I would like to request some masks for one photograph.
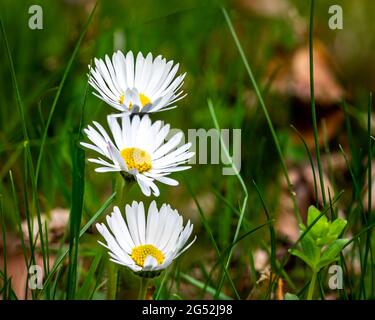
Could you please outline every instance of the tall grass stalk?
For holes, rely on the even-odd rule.
[[[81,124],[72,140],[72,191],[70,219],[69,226],[70,224],[69,251],[69,265],[68,276],[67,299],[75,299],[76,290],[78,257],[78,246],[80,227],[82,217],[84,197],[85,181],[85,151],[79,147],[79,142],[82,138],[81,130],[82,122],[81,119]],[[82,113],[82,119],[83,117],[83,111]]]
[[[272,272],[277,270],[276,251],[276,234],[272,222],[269,224],[269,228],[271,243],[271,280],[272,278]],[[271,221],[271,217],[268,210],[261,192],[255,181],[253,179],[253,183],[261,201],[264,211],[268,221]],[[272,290],[272,282],[270,282],[270,293]]]
[[[32,158],[30,147],[28,142],[25,142],[25,151],[27,166],[29,173],[31,185],[32,197],[32,214],[31,225],[34,226],[34,219],[36,216],[38,230],[35,241],[34,248],[36,244],[37,238],[39,238],[40,247],[42,255],[43,264],[43,268],[44,274],[48,274],[47,263],[48,263],[47,259],[45,241],[44,233],[43,229],[42,216],[38,196],[38,191],[37,187],[34,172],[35,174]],[[49,295],[49,291],[47,289],[47,295]]]
[[[240,299],[240,296],[230,276],[225,263],[223,259],[223,257],[220,251],[217,243],[210,227],[203,211],[189,183],[186,181],[187,186],[191,194],[199,212],[201,221],[213,245],[217,255],[219,263],[221,264],[223,271],[223,273],[227,278],[232,289],[234,294],[235,294],[237,299]],[[219,289],[216,293],[215,297],[217,296],[216,295],[220,294],[220,290]],[[203,292],[207,288],[205,285]]]
[[[367,173],[368,181],[367,179],[368,189],[367,191],[368,195],[368,208],[367,210],[368,214],[368,218],[365,225],[369,225],[367,221],[372,221],[372,157],[371,129],[372,100],[372,93],[370,93],[369,97],[367,115],[367,126],[368,124],[367,133],[368,154],[367,167]],[[363,264],[363,269],[361,272],[361,290],[360,295],[366,300],[365,285],[365,281],[364,277],[366,276],[368,263],[367,262],[370,253],[370,265],[374,266],[372,247],[371,240],[372,229],[369,229],[366,234],[364,261]],[[371,271],[371,297],[375,296],[374,295],[374,269],[372,266]]]
[[[3,277],[3,300],[7,300],[8,299],[7,294],[8,281],[7,268],[7,246],[6,231],[6,227],[4,214],[3,209],[3,197],[0,193],[0,221],[2,225],[3,248],[3,269],[2,273]]]
[[[36,183],[38,183],[38,181],[41,165],[44,150],[48,133],[49,128],[51,124],[52,118],[55,110],[63,88],[70,70],[77,55],[82,42],[90,24],[94,15],[98,3],[96,3],[90,14],[90,15],[85,24],[81,32],[77,42],[71,56],[65,69],[52,104],[43,133],[40,148],[39,154],[37,160],[35,175]]]
[[[228,246],[223,250],[222,249],[222,254],[223,256],[229,253],[233,248],[236,245],[241,241],[264,227],[269,225],[273,223],[273,220],[269,220],[263,224],[254,228],[249,231],[246,232],[242,235],[238,237],[236,241]],[[211,279],[213,273],[220,263],[220,261],[217,261],[211,269],[207,277],[206,285],[205,288],[208,288],[208,284]],[[291,284],[292,288],[293,287],[295,285]]]
[[[252,71],[237,35],[235,31],[229,16],[225,8],[221,8],[223,13],[231,34],[233,38],[250,79],[255,91],[257,97],[261,106],[267,122],[269,128],[279,156],[281,163],[284,175],[287,182],[289,192],[293,202],[293,206],[295,215],[298,222],[300,223],[302,222],[298,207],[297,205],[295,192],[293,190],[293,186],[291,182],[286,164],[282,150],[275,130],[267,108]]]
[[[320,155],[320,149],[318,131],[317,122],[315,101],[314,76],[314,69],[313,46],[313,41],[314,19],[314,9],[315,1],[311,0],[310,5],[310,16],[309,39],[309,57],[310,79],[310,91],[311,111],[313,124],[314,138],[316,157],[321,188],[323,207],[326,203],[326,198],[325,193],[323,171],[321,166]]]
[[[310,164],[312,171],[314,187],[314,192],[316,200],[316,207],[318,207],[318,201],[319,197],[318,196],[317,183],[315,170],[315,166],[313,160],[312,155],[303,136],[298,130],[295,126],[291,125],[291,127],[296,133],[302,142],[303,144],[309,159]]]
[[[24,141],[26,142],[29,140],[25,114],[24,110],[24,106],[21,97],[15,71],[13,60],[10,49],[7,37],[2,18],[0,16],[0,24],[5,46],[6,51],[9,63],[12,81],[15,92],[17,105],[21,120],[22,129]]]
[[[240,230],[242,225],[247,204],[248,198],[248,193],[247,188],[236,166],[232,160],[231,166],[240,184],[244,194],[243,202],[241,207],[240,214],[236,229],[235,234],[232,241],[232,245],[235,243],[239,235]],[[214,125],[218,133],[220,132],[220,128],[213,105],[211,100],[208,100],[208,105],[212,119],[213,119]],[[220,145],[227,159],[231,159],[229,152],[225,143],[220,134]],[[225,266],[226,271],[229,266],[233,251],[233,245],[229,252]],[[217,295],[220,292],[224,282],[224,274],[222,274],[217,291]]]
[[[85,225],[81,228],[78,239],[80,239],[86,232],[97,220],[105,211],[110,205],[113,201],[116,195],[115,191],[104,203],[99,209]],[[50,272],[47,276],[44,282],[44,286],[39,295],[40,296],[42,296],[44,292],[44,288],[49,285],[54,276],[61,266],[61,265],[65,258],[68,254],[70,249],[68,248],[64,250],[56,257],[56,258],[53,266]]]

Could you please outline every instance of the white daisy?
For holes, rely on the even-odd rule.
[[[169,132],[170,128],[169,124],[162,126],[162,121],[151,122],[150,118],[146,114],[141,118],[137,115],[130,117],[122,114],[121,118],[110,116],[107,117],[109,127],[113,137],[113,141],[102,126],[98,122],[93,122],[95,127],[91,126],[84,130],[88,138],[93,144],[81,142],[82,145],[99,153],[107,158],[110,162],[101,158],[87,160],[102,165],[94,170],[98,172],[118,171],[122,173],[127,177],[134,177],[138,183],[143,193],[147,196],[151,196],[151,190],[156,197],[160,194],[159,190],[154,181],[158,181],[165,184],[174,186],[178,185],[179,182],[166,176],[173,172],[185,170],[191,168],[190,166],[183,166],[190,158],[194,156],[194,152],[188,151],[191,146],[190,142],[177,148],[183,137],[183,133],[179,132],[169,139],[168,141],[164,142]]]
[[[120,51],[116,51],[112,57],[112,61],[107,54],[104,60],[94,58],[95,68],[90,67],[89,83],[97,92],[93,94],[118,110],[125,113],[143,113],[156,112],[173,108],[176,106],[168,107],[186,96],[181,89],[186,73],[175,77],[179,67],[179,63],[173,66],[173,61],[168,61],[160,55],[153,59],[151,52],[145,57],[139,52],[135,62],[132,50],[125,55]]]
[[[153,277],[157,275],[168,266],[194,243],[196,236],[186,247],[185,245],[191,234],[194,226],[188,221],[185,227],[183,225],[183,219],[177,210],[172,209],[169,205],[163,204],[159,211],[154,200],[151,202],[146,219],[145,214],[145,210],[142,202],[138,203],[134,201],[131,206],[126,204],[126,223],[116,205],[112,213],[105,218],[109,228],[104,224],[96,224],[97,229],[106,241],[106,244],[98,242],[109,250],[110,260],[118,264],[126,266],[143,277]]]

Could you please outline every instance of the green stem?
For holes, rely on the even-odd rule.
[[[125,202],[125,195],[131,185],[121,174],[116,176],[115,187],[116,194],[115,203],[120,209],[120,211],[123,211],[124,210]]]
[[[313,299],[313,295],[316,281],[317,277],[317,272],[315,271],[313,271],[312,279],[311,279],[308,291],[307,300],[311,300]]]
[[[147,291],[149,280],[148,278],[142,277],[141,276],[140,287],[138,296],[138,300],[145,300],[146,298]]]
[[[117,267],[114,263],[110,262],[108,264],[108,281],[107,300],[115,300],[117,295],[117,281],[118,277],[117,276],[118,272],[118,268]]]
[[[125,208],[126,199],[125,195],[132,185],[132,180],[125,179],[123,175],[120,174],[116,176],[115,187],[116,195],[115,199],[115,203],[119,208],[122,213]],[[117,294],[118,280],[118,273],[119,271],[116,265],[112,263],[109,263],[108,268],[108,282],[107,299],[110,300],[116,299]]]

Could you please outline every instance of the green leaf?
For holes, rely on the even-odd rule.
[[[320,256],[320,247],[318,247],[310,233],[308,233],[301,239],[301,244],[303,252],[313,263],[315,265],[319,262]]]
[[[300,300],[298,296],[294,294],[289,293],[287,292],[284,297],[284,300]]]
[[[337,236],[327,235],[326,236],[320,237],[316,240],[317,245],[322,246],[329,245],[332,241],[336,240]]]
[[[324,235],[328,232],[329,228],[329,223],[326,216],[321,214],[321,213],[316,207],[312,206],[310,206],[308,210],[308,226],[309,226],[314,223],[315,220],[317,220],[311,229],[311,233],[312,232],[314,237],[320,237]]]
[[[336,257],[335,259],[321,259],[317,265],[316,269],[319,270],[332,263],[339,260],[340,257]]]
[[[329,235],[335,236],[336,239],[342,232],[347,224],[347,221],[344,219],[339,218],[332,222],[332,223],[329,229]]]
[[[315,268],[315,263],[309,257],[299,250],[297,249],[290,249],[288,250],[290,254],[298,257],[302,260],[309,266],[313,269]]]
[[[338,239],[336,240],[330,244],[324,252],[320,260],[319,265],[321,265],[324,261],[324,266],[327,264],[326,261],[335,261],[342,250],[346,244],[349,240],[347,239]]]
[[[311,205],[308,209],[308,213],[307,224],[309,226],[318,218],[321,213],[316,207]]]

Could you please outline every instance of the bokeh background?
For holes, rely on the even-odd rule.
[[[241,175],[248,189],[249,197],[241,234],[260,225],[267,219],[253,181],[258,185],[269,211],[274,219],[277,233],[277,257],[281,259],[289,247],[298,237],[298,231],[276,149],[265,119],[220,7],[226,7],[265,99],[267,107],[281,143],[300,209],[303,215],[309,205],[316,203],[311,169],[304,146],[291,125],[296,126],[313,154],[314,149],[309,90],[308,36],[309,24],[309,1],[288,0],[178,1],[126,0],[100,1],[72,66],[53,115],[41,168],[37,194],[40,208],[48,222],[51,263],[58,248],[68,244],[67,224],[71,200],[71,148],[72,134],[79,126],[86,89],[88,65],[94,57],[100,57],[118,50],[158,54],[180,63],[180,72],[187,72],[184,89],[189,95],[178,103],[179,108],[151,117],[162,119],[185,132],[190,128],[214,128],[206,100],[211,98],[221,128],[242,128],[242,148]],[[332,194],[346,190],[336,208],[342,216],[358,207],[357,200],[361,198],[366,212],[366,189],[367,107],[369,93],[375,89],[374,51],[375,47],[375,2],[370,0],[316,0],[314,41],[316,98],[319,127],[319,139],[326,182]],[[80,34],[95,3],[90,0],[23,1],[0,0],[0,9],[14,64],[20,92],[24,105],[31,153],[35,162],[39,151],[42,133],[59,83]],[[231,243],[238,220],[237,211],[244,196],[236,176],[222,176],[222,165],[197,165],[189,171],[175,175],[181,184],[175,188],[162,186],[158,204],[169,203],[195,224],[196,243],[168,272],[159,298],[212,298],[212,293],[202,291],[202,283],[214,289],[222,271],[217,267],[209,277],[210,271],[217,261],[217,255],[207,230],[202,224],[197,202],[201,208],[219,249],[224,250]],[[8,273],[12,275],[14,290],[20,298],[25,296],[24,287],[26,273],[17,226],[17,217],[24,219],[27,208],[33,206],[31,184],[25,173],[25,160],[21,118],[18,112],[3,36],[0,48],[0,190],[6,234]],[[270,297],[262,283],[267,282],[270,246],[268,228],[263,228],[241,241],[236,247],[229,269],[234,282],[242,298],[260,299]],[[82,293],[82,298],[105,298],[107,254],[96,243],[98,236],[93,228],[80,240],[79,281],[80,285],[97,255],[102,255],[95,274],[96,284],[89,297]],[[94,165],[87,163],[83,224],[95,213],[112,192],[114,175],[94,173]],[[94,119],[105,125],[106,115],[114,110],[93,96],[89,87],[84,114],[85,126]],[[291,258],[285,268],[296,289],[303,287],[307,272],[299,260]],[[136,298],[138,284],[125,269],[120,271],[119,298]],[[328,26],[328,7],[335,4],[342,5],[344,16],[344,30],[331,30]],[[43,7],[43,30],[30,30],[28,9],[33,3]],[[352,178],[339,145],[345,150],[354,173],[361,183],[361,195],[354,195]],[[134,186],[126,196],[129,201],[141,200],[148,204],[152,200],[143,196],[138,188]],[[359,274],[357,255],[353,253],[348,273],[354,283]],[[64,270],[55,297],[64,298]],[[351,235],[364,227],[354,219],[351,223]],[[9,170],[13,175],[17,200],[13,199]],[[226,298],[233,295],[226,282],[222,291]],[[327,289],[326,298],[338,298],[338,293]],[[293,288],[286,280],[281,290],[285,292]],[[0,266],[4,256],[0,249]],[[345,115],[343,100],[348,107]],[[352,133],[348,136],[348,122]],[[157,289],[162,279],[157,279]],[[369,286],[373,280],[369,274]],[[0,248],[5,244],[0,239]]]

